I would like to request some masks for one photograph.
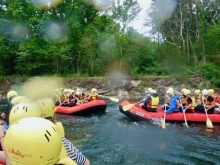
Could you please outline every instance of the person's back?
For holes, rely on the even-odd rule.
[[[166,112],[169,114],[171,114],[173,112],[179,112],[179,106],[177,98],[178,99],[177,97],[179,96],[175,95],[174,96],[174,91],[173,90],[169,90],[169,88],[167,92],[169,98],[170,97],[171,98],[169,103],[170,105],[170,106],[167,110]]]

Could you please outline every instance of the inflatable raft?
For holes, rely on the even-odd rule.
[[[132,108],[126,111],[123,110],[123,106],[125,106],[129,104],[133,104],[135,103],[130,101],[126,100],[120,103],[119,108],[120,112],[121,112],[133,120],[138,121],[148,120],[153,119],[163,119],[164,117],[164,112],[161,107],[159,107],[157,108],[157,112],[148,112],[141,108],[142,107],[138,104],[135,104]],[[205,113],[185,113],[186,118],[187,122],[206,122],[206,120],[207,118]],[[184,116],[182,112],[175,112],[171,114],[166,114],[166,121],[175,121],[184,122]],[[220,123],[220,114],[208,114],[209,119],[214,123]]]
[[[105,112],[106,108],[106,102],[103,100],[99,100],[95,101],[92,101],[82,104],[71,107],[65,106],[57,106],[55,112],[58,113],[73,115],[84,115],[97,113],[101,112]]]

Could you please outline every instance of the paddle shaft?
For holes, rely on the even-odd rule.
[[[183,105],[180,97],[180,102],[183,113],[186,127],[188,127],[188,124],[186,118],[185,112],[183,108]]]
[[[166,127],[165,121],[166,117],[166,103],[165,105],[164,109],[165,107],[164,114],[164,118],[162,124],[162,128],[165,129]]]
[[[206,123],[207,127],[212,128],[213,128],[213,125],[211,121],[208,116],[206,107],[204,103],[204,99],[202,97],[202,100],[204,108],[206,115],[207,118]]]

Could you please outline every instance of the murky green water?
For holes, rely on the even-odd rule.
[[[143,122],[134,122],[119,112],[117,103],[107,102],[107,113],[85,117],[79,117],[56,114],[56,119],[61,121],[65,128],[67,138],[72,141],[77,148],[89,159],[92,165],[166,165],[170,164],[175,165],[183,164],[196,165],[209,165],[220,164],[220,125],[214,125],[215,127],[211,132],[206,130],[206,124],[189,124],[189,128],[184,127],[183,123],[171,124],[166,125],[167,129],[162,129],[159,121]]]

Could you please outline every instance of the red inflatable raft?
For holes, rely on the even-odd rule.
[[[99,100],[95,101],[92,101],[82,104],[71,107],[65,106],[58,106],[57,105],[56,110],[55,112],[58,113],[67,114],[80,115],[95,114],[93,113],[105,112],[106,108],[106,102],[103,100]]]
[[[148,112],[141,108],[142,107],[138,104],[135,104],[132,108],[126,111],[123,110],[122,107],[129,104],[131,104],[135,103],[127,100],[120,102],[119,108],[120,112],[121,112],[130,118],[136,121],[146,120],[151,119],[163,119],[164,117],[164,112],[161,107],[159,107],[157,108],[157,112]],[[185,113],[187,122],[206,122],[206,120],[207,118],[205,113]],[[184,116],[182,112],[175,112],[177,113],[167,114],[166,115],[166,121],[179,121],[184,122]],[[220,123],[220,114],[208,114],[209,119],[214,123]]]

